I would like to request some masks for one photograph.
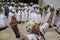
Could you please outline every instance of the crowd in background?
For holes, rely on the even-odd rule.
[[[41,6],[37,4],[29,3],[16,3],[12,2],[10,3],[6,3],[4,4],[0,3],[0,30],[2,30],[8,27],[8,25],[10,25],[16,36],[16,38],[19,38],[24,34],[20,33],[19,32],[19,31],[17,27],[17,24],[23,23],[23,24],[27,22],[26,29],[29,33],[29,35],[25,36],[24,36],[22,40],[39,40],[37,39],[41,40],[45,40],[44,36],[43,36],[48,29],[48,28],[52,26],[56,26],[56,30],[60,35],[60,8],[57,10],[55,10],[53,4],[49,4],[44,6]],[[42,36],[42,37],[41,38],[41,36]]]

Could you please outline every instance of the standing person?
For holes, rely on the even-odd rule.
[[[18,11],[16,15],[16,20],[17,18],[18,23],[21,23],[21,9],[20,8],[16,11]]]
[[[54,25],[55,27],[59,18],[59,10],[56,10],[56,15],[54,19]]]
[[[59,35],[60,33],[60,17],[58,21],[57,20],[56,30]]]
[[[5,11],[5,15],[7,16],[8,19],[9,9],[10,4],[5,3],[7,4],[4,6]]]
[[[60,11],[58,10],[56,14],[56,16],[54,20],[54,26],[56,26],[56,30],[59,35],[60,33]]]
[[[19,33],[19,30],[17,26],[17,21],[15,16],[12,16],[11,20],[10,25],[12,29],[15,34],[16,38],[19,38],[23,36],[21,35],[23,34]]]
[[[43,11],[42,19],[42,23],[46,23],[49,18],[50,14],[51,14],[50,9],[49,5],[48,7],[47,5]]]
[[[9,12],[8,18],[8,22],[10,22],[13,15],[14,16],[15,15],[15,11],[11,9]]]
[[[3,12],[2,7],[0,7],[0,31],[1,31],[7,28],[8,27],[7,22],[8,24],[7,18],[4,14],[4,10]]]
[[[53,14],[51,14],[47,22],[45,23],[41,26],[39,26],[39,25],[35,23],[32,27],[31,34],[26,35],[23,39],[22,37],[22,40],[45,40],[45,39],[44,35],[47,30],[49,29],[49,25],[51,24],[53,18]]]

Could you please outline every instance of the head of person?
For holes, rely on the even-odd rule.
[[[0,4],[0,12],[2,12],[3,11],[2,6],[2,4]]]
[[[14,1],[13,3],[12,1],[11,6],[14,7],[15,5]]]
[[[3,11],[1,7],[0,10],[1,13]]]
[[[48,6],[44,6],[45,11],[47,11],[49,7]]]
[[[33,5],[32,1],[30,4],[31,8]]]
[[[32,28],[32,33],[38,34],[40,32],[40,28],[38,27],[41,27],[37,24],[33,27]]]
[[[58,18],[59,15],[59,10],[56,10],[56,14]]]
[[[13,15],[11,19],[12,23],[14,21],[16,21],[16,17],[14,16]]]
[[[40,24],[39,26],[36,22],[35,25],[32,26],[32,28],[31,32],[35,34],[38,34],[40,31],[40,27],[39,29],[40,26]]]

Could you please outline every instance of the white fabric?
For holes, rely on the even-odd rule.
[[[14,16],[14,13],[10,12],[9,13],[8,20],[10,23],[12,16]]]
[[[47,31],[49,28],[49,24],[48,23],[44,23],[41,27],[40,25],[40,30],[43,34],[44,35]]]
[[[60,18],[57,22],[57,30],[60,34]]]
[[[10,5],[9,10],[15,10],[16,8],[11,6]]]
[[[47,22],[50,16],[51,12],[49,11],[46,12],[48,13],[43,13],[42,18],[42,22],[45,23]]]
[[[17,14],[16,13],[16,18],[18,22],[21,21],[21,14],[19,10]]]
[[[48,23],[43,24],[42,26],[40,26],[40,30],[43,33],[43,35],[45,34],[46,31],[48,30],[49,27],[49,24]],[[39,40],[43,40],[43,39],[41,39],[41,36],[39,37],[39,36],[37,36],[36,34],[29,34],[29,35],[27,35],[27,36],[29,40],[37,40],[37,38],[38,38]],[[38,37],[36,38],[36,37]]]
[[[23,22],[27,21],[25,19],[25,14],[23,10],[21,13],[22,17],[21,21],[25,21]]]
[[[30,17],[29,15],[29,20],[33,21],[34,20],[38,25],[41,21],[41,15],[35,13],[31,13]]]
[[[28,17],[28,13],[27,10],[24,11],[25,15],[25,21],[27,21],[29,16]]]
[[[8,22],[7,19],[7,18],[4,14],[0,14],[0,28],[6,27]]]
[[[28,39],[31,40],[37,40],[34,34],[31,34],[27,35]]]

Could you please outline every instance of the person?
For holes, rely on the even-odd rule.
[[[56,10],[56,15],[54,19],[54,25],[55,27],[59,18],[59,10]]]
[[[33,9],[31,12],[30,17],[29,15],[29,20],[33,21],[34,19],[36,23],[39,24],[40,24],[41,20],[41,15],[40,14],[36,12],[37,11]]]
[[[56,30],[59,35],[60,33],[60,17],[58,21],[57,20]]]
[[[17,21],[15,16],[12,16],[11,21],[9,24],[10,25],[12,29],[15,34],[16,38],[18,38],[22,37],[21,31],[20,33],[19,30],[17,26]]]
[[[5,14],[7,17],[8,18],[9,11],[9,7],[10,5],[6,3],[5,7],[4,5],[5,13]]]
[[[55,25],[54,26],[56,27],[56,31],[59,35],[60,33],[60,11],[58,10],[56,14],[56,18],[54,20]]]
[[[31,29],[30,25],[31,27],[31,21],[35,21],[36,23],[40,25],[41,21],[41,14],[40,16],[39,11],[37,14],[36,10],[33,9],[31,12],[30,16],[29,14],[29,18],[28,25],[26,27],[27,30],[30,34],[29,30]]]
[[[15,16],[12,16],[11,21],[9,24],[13,30],[16,36],[16,38],[19,38],[20,36],[19,31],[17,27],[17,22]]]
[[[16,15],[16,20],[17,18],[18,23],[21,23],[21,10],[23,9],[20,8],[16,11],[18,11]]]
[[[53,14],[51,14],[47,22],[45,23],[41,26],[39,26],[39,25],[35,23],[32,27],[31,33],[22,38],[22,40],[45,40],[45,39],[44,35],[49,28],[49,26],[51,23],[53,18]]]
[[[9,24],[10,23],[12,16],[16,15],[15,14],[15,11],[11,9],[9,12],[8,19]]]
[[[0,8],[0,31],[5,30],[8,26],[8,22],[7,17],[6,17],[4,12],[1,6]]]
[[[47,20],[48,20],[51,13],[50,11],[50,7],[48,5],[44,8],[42,16],[42,24],[47,22]]]

